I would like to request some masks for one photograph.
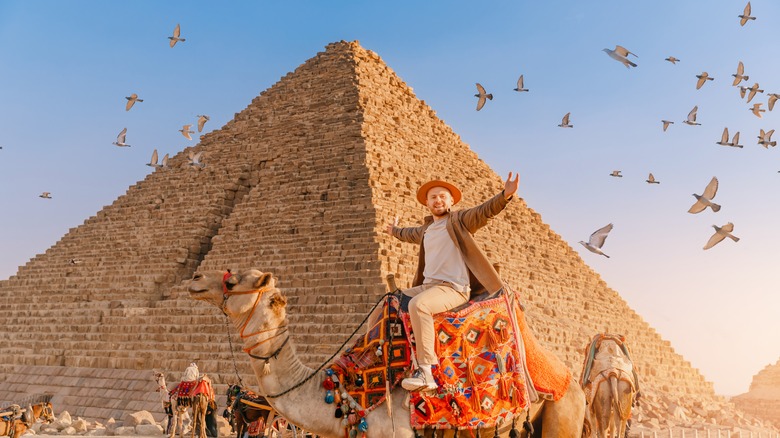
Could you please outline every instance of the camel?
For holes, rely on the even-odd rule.
[[[23,413],[19,406],[15,405],[7,409],[0,409],[0,411],[5,411],[18,412],[18,415],[13,415],[13,418],[6,420],[0,420],[0,436],[8,436],[12,438],[19,437],[25,433],[39,418],[44,420],[47,424],[54,420],[52,405],[50,401],[43,401],[28,406]]]
[[[587,410],[584,436],[592,435],[601,438],[608,438],[628,436],[628,423],[637,392],[636,374],[622,336],[605,334],[600,334],[595,336],[586,352],[586,360],[582,375],[582,385],[588,395],[589,410]]]
[[[197,429],[199,438],[206,438],[206,415],[210,402],[207,396],[202,393],[193,396],[191,404],[180,404],[177,397],[171,397],[166,385],[164,372],[155,372],[154,376],[158,385],[158,391],[161,392],[161,398],[164,410],[168,415],[169,421],[167,429],[170,438],[173,438],[176,434],[176,427],[180,427],[180,438],[184,438],[184,432],[183,417],[184,413],[188,411],[188,407],[192,407],[192,419],[191,438],[194,438]],[[203,378],[208,379],[205,375]]]
[[[326,372],[313,370],[303,364],[296,354],[294,343],[290,340],[286,307],[287,299],[278,288],[272,274],[252,269],[237,275],[222,271],[209,271],[195,274],[188,287],[191,298],[207,302],[222,310],[242,336],[245,349],[250,355],[251,365],[259,383],[260,390],[274,409],[292,423],[322,437],[340,438],[344,436],[344,427],[340,419],[334,418],[333,405],[323,402],[322,383]],[[585,408],[584,393],[573,378],[566,394],[556,402],[541,401],[532,405],[529,414],[538,436],[544,438],[581,436]],[[405,391],[400,386],[392,390],[390,406],[384,405],[368,413],[366,419],[369,425],[365,438],[412,438],[417,435],[410,425],[410,412]],[[505,422],[498,429],[499,437],[508,438],[513,425]],[[494,437],[495,429],[483,430],[477,436]],[[523,430],[520,436],[527,436]]]

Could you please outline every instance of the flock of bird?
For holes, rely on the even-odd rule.
[[[163,169],[168,168],[169,155],[165,154],[160,162],[158,162],[158,150],[154,149],[151,156],[150,162],[145,164],[156,169]],[[196,153],[190,152],[188,165],[192,168],[197,169],[202,169],[206,166],[201,160],[203,157],[203,151]],[[187,40],[181,37],[181,29],[178,23],[173,31],[173,35],[168,37],[170,41],[169,45],[172,49],[179,42],[183,42]],[[112,144],[118,147],[132,147],[126,141],[128,128],[124,127],[119,133],[116,140]],[[127,102],[124,110],[129,111],[138,103],[144,102],[135,92],[125,98]],[[178,131],[188,140],[193,140],[191,135],[196,132],[191,130],[193,124],[186,124]],[[197,126],[198,132],[202,132],[204,128],[205,123],[210,120],[209,115],[198,115]],[[38,196],[44,199],[52,199],[51,192],[44,192]]]
[[[718,179],[714,176],[701,195],[693,194],[697,202],[687,211],[692,214],[700,213],[708,207],[714,212],[718,212],[722,207],[712,201],[718,190]],[[750,103],[757,93],[765,93],[757,81],[750,87],[738,85],[743,81],[748,81],[743,62],[739,60],[732,85],[739,88],[740,97]],[[587,242],[583,241],[578,242],[591,252],[610,258],[601,249],[613,227],[611,223],[592,233]],[[716,230],[702,249],[710,249],[727,237],[738,243],[739,238],[730,233],[735,229],[733,223],[729,222],[721,227],[711,225]],[[636,54],[617,44],[614,49],[603,48],[603,51],[611,58],[619,62],[629,69],[638,65],[628,57],[639,58]],[[715,144],[743,149],[744,145],[739,144],[740,132],[736,132],[730,139],[728,127],[725,127],[720,140]],[[480,83],[476,83],[477,92],[474,96],[478,98],[476,110],[481,110],[488,100],[492,100],[493,96]],[[771,140],[774,129],[767,131],[761,129],[758,138],[758,144],[766,148],[775,147],[777,142]],[[682,123],[692,126],[701,126],[697,119],[698,106],[694,106]],[[739,16],[741,27],[751,20],[757,20],[752,16],[750,1]],[[716,79],[704,71],[697,75],[696,90],[700,89],[709,81]],[[763,103],[755,103],[748,109],[759,118],[767,111],[762,108]],[[779,93],[769,93],[767,105],[769,112],[773,110],[775,104],[780,97]],[[563,128],[574,128],[570,120],[571,113],[567,112],[557,126]],[[529,92],[524,86],[524,77],[520,74],[515,92]],[[664,133],[675,122],[661,119]],[[650,172],[646,183],[651,184],[661,184]],[[681,60],[673,56],[669,56],[664,60],[676,65]],[[614,170],[609,176],[623,178],[620,170]]]
[[[694,214],[702,212],[708,207],[714,212],[718,212],[721,207],[712,201],[718,190],[718,179],[714,176],[701,195],[693,194],[697,201],[687,212]],[[749,76],[745,74],[744,62],[739,61],[732,85],[738,87],[742,99],[746,97],[749,104],[757,93],[764,93],[757,82],[750,87],[738,85],[743,81],[749,80]],[[611,223],[592,233],[588,241],[579,242],[591,252],[608,257],[601,249],[613,227]],[[614,49],[602,49],[608,56],[630,69],[638,66],[629,57],[639,58],[636,54],[617,44]],[[736,242],[740,239],[732,235],[734,225],[730,222],[720,227],[713,225],[715,232],[703,248],[708,250],[727,237]],[[732,138],[726,126],[718,145],[741,148],[745,145],[739,144],[740,133],[736,132]],[[480,83],[476,83],[477,111],[482,110],[487,101],[493,99],[493,93],[488,93]],[[169,155],[165,154],[161,161],[158,161],[158,152],[155,148],[147,165],[156,169],[164,169],[168,167]],[[762,128],[758,137],[758,144],[766,148],[775,147],[777,142],[771,140],[774,129],[765,132]],[[206,166],[202,161],[203,151],[196,153],[190,152],[188,165],[192,168],[201,169]],[[181,38],[181,28],[177,23],[172,35],[168,37],[171,49],[179,42],[185,42],[186,38]],[[751,6],[749,1],[739,17],[741,26],[756,18],[751,15]],[[697,121],[698,105],[694,107],[682,123],[694,126],[702,125]],[[714,78],[705,71],[697,75],[696,90],[700,89],[709,81],[714,81]],[[112,144],[118,147],[131,147],[126,141],[127,128],[123,128]],[[144,102],[135,92],[126,98],[125,110],[129,111],[138,103]],[[760,119],[766,110],[762,108],[763,103],[756,103],[748,109]],[[769,93],[767,105],[769,112],[773,110],[775,104],[780,97],[779,93]],[[570,120],[571,113],[567,112],[562,118],[558,128],[574,128]],[[188,140],[192,140],[192,124],[186,124],[178,131]],[[520,93],[529,91],[524,84],[524,76],[520,74],[514,91]],[[205,124],[210,118],[206,115],[198,115],[197,126],[198,132],[202,132]],[[668,120],[661,120],[664,133],[675,122]],[[646,183],[651,184],[661,184],[650,172]],[[676,65],[681,60],[673,56],[669,56],[664,60]],[[52,199],[51,192],[44,192],[38,196],[45,199]],[[620,170],[614,170],[609,176],[623,178]]]

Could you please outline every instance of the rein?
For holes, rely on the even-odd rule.
[[[257,296],[250,312],[239,329],[239,334],[242,339],[261,334],[277,330],[281,330],[280,332],[273,335],[266,339],[257,342],[249,347],[243,348],[243,351],[251,356],[251,350],[260,345],[288,332],[286,325],[271,328],[263,330],[259,330],[252,333],[245,333],[248,325],[264,293],[270,291],[272,287],[267,287],[245,291],[233,292],[226,281],[233,275],[228,270],[223,276],[222,287],[223,285],[223,300],[220,307],[223,313],[227,316],[225,309],[228,299],[234,295],[241,295],[256,294]],[[272,356],[276,357],[289,338],[289,334],[287,338],[279,349]]]

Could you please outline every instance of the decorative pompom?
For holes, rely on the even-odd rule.
[[[349,438],[357,438],[357,430],[353,428],[349,430]]]
[[[362,387],[364,384],[364,380],[362,376],[358,375],[355,380],[355,385],[359,387]]]
[[[335,415],[335,418],[341,418],[343,417],[343,413],[340,407],[336,407],[334,415]]]
[[[334,396],[332,392],[330,391],[326,391],[325,399],[324,399],[327,404],[332,404],[334,401]]]
[[[509,438],[519,438],[520,436],[520,434],[518,430],[514,428],[514,425],[513,427],[509,433]]]
[[[357,415],[353,413],[350,413],[347,417],[349,424],[353,425],[357,423],[358,422],[357,417]]]
[[[358,425],[358,429],[362,432],[366,432],[368,429],[368,424],[365,418],[361,418]]]
[[[534,428],[532,424],[527,420],[523,422],[523,428],[527,433],[529,436],[534,434]]]
[[[335,389],[335,385],[333,381],[330,379],[325,379],[323,382],[323,387],[327,390],[331,390]]]

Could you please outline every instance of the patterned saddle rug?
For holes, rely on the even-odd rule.
[[[410,393],[411,426],[416,429],[428,428],[445,429],[475,429],[493,426],[520,413],[540,394],[545,398],[557,400],[565,393],[572,375],[558,358],[540,347],[526,326],[523,312],[513,292],[473,304],[462,310],[434,315],[434,327],[437,338],[436,349],[440,364],[432,370],[440,389],[435,393]],[[336,417],[344,418],[345,427],[365,431],[365,413],[378,407],[390,392],[411,371],[411,354],[414,347],[406,333],[412,332],[407,313],[401,312],[398,296],[391,296],[369,319],[369,327],[365,335],[335,361],[328,371],[331,378],[322,383],[326,390],[326,402],[336,403]]]
[[[181,381],[169,394],[171,399],[176,398],[178,406],[191,406],[194,397],[199,394],[205,394],[210,403],[215,400],[215,394],[210,379],[205,378],[195,381]]]

